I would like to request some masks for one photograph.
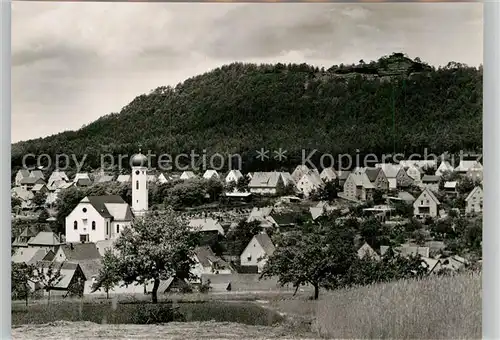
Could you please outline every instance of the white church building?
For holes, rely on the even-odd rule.
[[[132,176],[132,206],[125,202],[121,197],[116,195],[100,196],[88,196],[82,199],[65,220],[66,242],[70,243],[89,242],[95,242],[119,238],[118,237],[125,227],[130,225],[134,217],[143,215],[148,211],[147,162],[147,157],[140,153],[135,155],[131,158]]]

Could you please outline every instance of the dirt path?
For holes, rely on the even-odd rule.
[[[315,339],[312,335],[293,334],[290,329],[283,327],[252,326],[235,323],[201,322],[191,322],[187,323],[177,322],[161,325],[133,325],[129,324],[123,325],[104,325],[87,322],[70,322],[61,321],[53,323],[40,325],[25,325],[12,328],[12,339],[18,339],[35,340],[70,339],[95,339],[99,338],[108,339],[177,339],[181,340],[192,339],[236,339],[240,340],[261,339]]]

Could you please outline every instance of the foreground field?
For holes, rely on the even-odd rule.
[[[106,325],[87,322],[58,322],[40,325],[23,325],[12,329],[12,339],[39,339],[49,340],[62,339],[145,339],[163,339],[167,340],[186,339],[236,339],[240,340],[253,339],[315,339],[312,335],[303,334],[295,335],[284,327],[251,326],[235,323],[197,322],[176,322],[163,325],[134,325],[128,324],[116,325]]]

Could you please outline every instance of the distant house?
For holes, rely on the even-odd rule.
[[[80,187],[88,187],[92,185],[92,182],[90,178],[80,177],[82,178],[75,179],[74,184],[75,186]]]
[[[49,191],[56,192],[54,191],[59,191],[64,188],[66,188],[69,186],[74,185],[74,182],[69,182],[62,180],[55,180],[57,181],[52,181],[48,186]]]
[[[440,178],[443,174],[448,172],[449,173],[453,172],[454,170],[453,166],[447,161],[442,161],[437,169],[435,173],[436,176],[440,176]]]
[[[101,256],[97,247],[95,243],[68,243],[60,246],[55,253],[54,261],[61,262],[67,261],[72,262],[78,263],[79,261],[96,260],[100,260]]]
[[[187,180],[191,179],[196,178],[196,174],[195,176],[194,172],[190,171],[185,171],[181,174],[180,179],[183,180]]]
[[[11,195],[25,202],[27,202],[31,200],[34,196],[33,192],[28,190],[23,187],[15,187],[11,189]]]
[[[240,170],[230,170],[226,177],[225,176],[225,181],[227,184],[232,183],[230,182],[237,183],[241,177],[242,179],[243,177],[243,176]]]
[[[131,182],[131,175],[123,174],[117,177],[116,181],[120,183],[127,183]]]
[[[38,234],[40,230],[39,230],[34,226],[30,226],[25,228],[21,234],[16,238],[12,244],[12,247],[15,248],[21,247],[26,248],[28,247],[28,243]],[[50,227],[46,226],[44,227],[43,227],[41,231],[51,232]]]
[[[469,194],[465,199],[466,203],[466,207],[465,212],[468,213],[481,213],[483,210],[483,191],[480,186],[476,186]]]
[[[246,221],[248,223],[252,222],[257,221],[259,222],[261,227],[264,228],[272,227],[273,226],[273,222],[274,221],[269,218],[273,211],[273,207],[254,207],[250,213],[249,216]]]
[[[42,171],[40,170],[32,170],[30,173],[30,177],[34,178],[39,179],[45,180],[45,177]]]
[[[406,188],[412,185],[414,181],[411,177],[409,177],[402,165],[398,164],[380,163],[375,166],[382,169],[389,183],[389,189],[391,190],[399,188]]]
[[[440,177],[438,176],[428,175],[424,175],[421,180],[422,186],[425,187],[429,188],[430,190],[434,192],[438,192],[439,190]]]
[[[53,259],[54,253],[53,251],[47,248],[43,247],[31,247],[27,248],[16,248],[13,255],[12,254],[11,261],[14,263],[25,263],[31,265],[43,260],[47,260],[51,261]]]
[[[98,184],[103,183],[108,183],[113,181],[114,177],[113,175],[108,175],[102,174],[95,179],[94,183]]]
[[[344,184],[344,190],[343,194],[347,199],[363,201],[370,200],[373,196],[373,190],[375,189],[373,185],[370,181],[366,173],[361,171],[357,171],[351,173],[347,179]]]
[[[61,279],[49,290],[53,291],[58,291],[62,294],[66,293],[72,286],[75,287],[81,282],[81,293],[83,293],[85,280],[87,280],[79,264],[69,262],[59,263],[47,261],[41,261],[36,264],[38,269],[44,272],[48,271],[51,266],[55,270],[61,269],[60,270]]]
[[[312,192],[321,189],[324,185],[324,183],[320,177],[320,175],[313,171],[310,171],[306,173],[296,182],[296,186],[299,191],[306,197],[309,197]]]
[[[476,160],[462,160],[458,163],[460,164],[453,170],[456,172],[463,174],[467,173],[468,170],[478,163]]]
[[[357,253],[359,258],[362,259],[366,257],[369,257],[375,260],[380,260],[380,257],[374,249],[365,242],[358,250]]]
[[[58,198],[59,193],[57,192],[49,192],[47,195],[45,202],[45,206],[49,208],[53,207],[56,203]]]
[[[415,202],[415,197],[414,197],[409,193],[404,191],[400,191],[397,196],[399,199],[407,204],[413,204],[414,200]]]
[[[212,218],[202,218],[198,219],[194,219],[190,220],[189,225],[190,228],[202,232],[206,232],[217,233],[223,235],[224,235],[224,230],[221,224],[216,220]]]
[[[394,252],[403,256],[414,256],[419,255],[426,258],[429,258],[430,252],[430,251],[429,247],[424,247],[416,246],[405,244],[402,245],[394,248],[393,247]],[[380,248],[380,252],[383,257],[387,252],[390,247],[388,246],[381,246]]]
[[[408,176],[414,180],[414,182],[419,183],[421,179],[423,172],[422,168],[418,167],[417,165],[411,164],[406,168],[406,172]]]
[[[283,184],[285,187],[290,185],[294,187],[296,186],[296,183],[293,178],[289,172],[280,172],[281,178],[282,176]]]
[[[35,184],[31,190],[34,194],[40,193],[41,194],[46,194],[50,191],[49,190],[45,184]]]
[[[428,217],[434,217],[438,216],[440,202],[429,188],[426,187],[415,201],[413,204],[414,210],[414,216],[422,218]]]
[[[29,171],[25,169],[20,169],[22,170],[18,170],[18,171],[16,174],[14,182],[16,186],[21,186],[21,180],[30,176],[30,172]]]
[[[446,181],[444,184],[444,191],[448,194],[456,195],[457,193],[457,186],[458,182],[456,181]]]
[[[387,191],[389,188],[389,182],[385,174],[381,168],[371,167],[367,167],[365,168],[359,168],[358,171],[366,173],[367,176],[370,181],[373,185],[375,189],[383,191]]]
[[[90,177],[88,173],[76,173],[74,178],[73,181],[75,184],[79,181],[77,180],[84,179],[88,179],[91,183]]]
[[[34,236],[30,238],[27,243],[29,247],[41,248],[45,248],[50,250],[54,250],[62,244],[61,238],[58,235],[51,231],[41,231]]]
[[[274,195],[278,194],[285,186],[283,178],[280,172],[255,172],[248,186],[250,192],[255,194]]]
[[[80,202],[66,218],[65,222],[66,238],[66,242],[70,243],[89,242],[95,242],[103,240],[117,238],[120,234],[124,227],[129,226],[132,220],[132,212],[129,205],[119,196],[115,195],[107,196],[88,196],[81,200]]]
[[[298,165],[292,173],[291,176],[296,183],[300,180],[303,176],[311,171],[306,165],[302,164],[300,165]]]
[[[477,162],[469,168],[466,173],[466,176],[472,180],[472,181],[477,182],[479,183],[483,181],[483,167],[481,163]]]
[[[25,177],[20,181],[21,187],[22,187],[27,190],[31,190],[36,184],[46,184],[44,180],[42,178],[30,177]]]
[[[242,253],[240,257],[240,262],[241,266],[257,266],[259,274],[261,272],[264,266],[267,261],[267,257],[272,255],[275,249],[275,247],[270,238],[266,233],[259,233],[253,237],[247,246]]]
[[[203,173],[203,178],[209,180],[211,179],[216,180],[220,179],[220,177],[217,171],[213,170],[206,170],[204,174]]]
[[[59,181],[68,182],[70,181],[68,177],[64,171],[60,171],[56,170],[54,171],[53,171],[47,182],[49,187],[51,187],[55,184],[54,183]]]
[[[332,167],[327,167],[329,168],[324,168],[320,174],[320,177],[325,183],[337,179],[337,175],[335,171]]]
[[[233,271],[231,267],[227,262],[220,258],[216,256],[212,250],[209,246],[202,246],[195,249],[195,257],[194,255],[195,264],[192,269],[191,273],[201,279],[202,274],[231,274]]]

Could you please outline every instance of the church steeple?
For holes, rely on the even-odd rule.
[[[131,160],[132,176],[132,210],[134,215],[138,216],[142,215],[148,211],[148,201],[147,174],[148,158],[141,153],[141,149],[139,149],[139,153],[132,156]]]

